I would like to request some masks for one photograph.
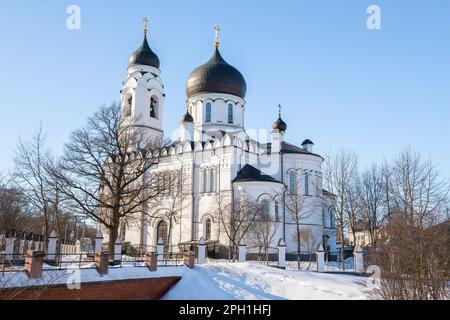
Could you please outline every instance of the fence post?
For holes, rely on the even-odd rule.
[[[316,252],[316,258],[317,268],[317,272],[324,272],[324,258],[325,252],[321,243],[317,251]]]
[[[191,269],[194,269],[195,265],[195,252],[188,252],[185,256],[185,261],[184,261],[186,266]]]
[[[25,264],[25,270],[28,276],[33,279],[37,279],[42,277],[43,265],[43,261],[45,256],[45,252],[29,250],[26,255]]]
[[[117,239],[114,246],[114,263],[116,264],[120,264],[122,259],[122,243],[120,239],[118,237]]]
[[[108,274],[109,259],[110,253],[107,251],[103,251],[99,253],[96,253],[95,256],[95,262],[97,270],[100,276]]]
[[[102,252],[103,238],[102,232],[99,229],[96,234],[95,241],[94,253],[96,254],[100,254]]]
[[[206,246],[204,238],[202,237],[199,241],[198,259],[198,264],[200,265],[205,263],[206,255]]]
[[[50,235],[48,239],[47,258],[48,261],[50,262],[54,262],[56,261],[57,241],[57,235],[55,231],[56,230],[53,230]]]
[[[285,242],[283,238],[280,238],[278,244],[278,257],[279,267],[285,269],[286,267],[286,246]]]
[[[5,255],[6,261],[10,261],[13,260],[14,256],[14,250],[15,238],[6,238],[5,241],[6,241],[5,246],[5,251],[6,257]]]
[[[155,252],[145,253],[145,263],[151,272],[153,272],[157,271],[157,253]]]
[[[246,260],[246,244],[244,240],[242,238],[239,244],[239,262],[245,262]]]
[[[354,250],[354,264],[355,272],[361,273],[364,272],[363,259],[363,251],[360,245],[358,243]]]

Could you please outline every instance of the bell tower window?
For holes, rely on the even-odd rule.
[[[126,117],[130,117],[131,115],[132,99],[133,99],[131,94],[130,94],[126,96],[124,103],[124,110],[123,108],[124,116]]]
[[[233,124],[233,106],[234,105],[230,104],[228,106],[228,122],[229,124]]]
[[[158,109],[159,105],[157,97],[153,96],[152,96],[150,100],[150,117],[153,118],[158,119]]]
[[[212,108],[211,103],[207,103],[206,105],[205,116],[205,122],[211,122],[212,116]]]

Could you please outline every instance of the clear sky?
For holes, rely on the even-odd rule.
[[[409,146],[434,162],[450,177],[450,1],[446,0],[388,0],[228,1],[195,0],[187,1],[161,1],[1,0],[0,5],[0,95],[1,107],[0,130],[0,171],[12,167],[13,149],[19,136],[28,139],[41,121],[48,132],[49,145],[59,153],[71,130],[82,126],[99,105],[117,100],[126,71],[129,55],[142,43],[142,16],[149,16],[149,44],[161,59],[162,76],[167,94],[164,124],[167,133],[176,129],[185,109],[185,85],[188,75],[194,68],[208,60],[213,50],[213,24],[221,24],[221,52],[225,59],[243,73],[248,85],[246,116],[246,128],[270,128],[277,116],[277,104],[282,103],[284,118],[288,125],[286,140],[299,145],[307,137],[315,142],[315,151],[322,153],[341,147],[354,149],[359,155],[362,166],[391,157],[403,148]],[[370,30],[366,27],[367,7],[376,3],[381,9],[382,30]],[[81,7],[81,30],[66,29],[67,7],[73,3]]]

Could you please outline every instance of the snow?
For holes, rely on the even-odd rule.
[[[193,270],[184,269],[181,280],[162,298],[166,300],[277,300],[281,299],[302,300],[328,300],[369,299],[369,291],[366,285],[368,278],[339,274],[328,274],[309,271],[288,271],[249,262],[241,263],[228,263],[222,262],[195,266]]]

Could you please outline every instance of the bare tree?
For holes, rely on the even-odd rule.
[[[396,209],[391,211],[382,239],[378,243],[376,251],[371,253],[371,262],[380,266],[382,271],[382,284],[375,293],[385,299],[448,299],[448,250],[447,246],[449,222],[445,220],[445,211],[450,188],[448,180],[442,178],[438,170],[429,162],[423,162],[418,154],[406,149],[390,164],[390,171],[389,196]]]
[[[156,198],[151,200],[148,205],[149,209],[149,213],[146,218],[148,223],[156,219],[163,219],[168,222],[168,232],[167,239],[170,243],[175,224],[179,221],[181,212],[188,203],[185,201],[190,195],[191,188],[189,186],[187,176],[182,168],[181,168],[165,173],[161,173],[166,177],[166,182],[167,186],[162,195],[164,199]],[[171,254],[173,249],[170,245],[169,249]]]
[[[85,127],[72,132],[70,140],[65,146],[64,155],[60,164],[60,170],[52,170],[59,184],[58,189],[71,203],[76,211],[92,219],[108,232],[109,240],[109,249],[112,253],[114,244],[118,236],[121,219],[140,219],[142,214],[146,215],[145,204],[159,196],[167,187],[158,180],[158,176],[152,172],[159,162],[164,146],[161,140],[145,138],[145,128],[140,127],[128,118],[122,118],[120,105],[115,104],[108,106],[102,106],[93,116],[89,118]]]
[[[375,249],[380,233],[382,227],[385,221],[389,207],[384,205],[388,203],[389,195],[386,199],[383,184],[383,172],[376,164],[372,164],[372,166],[361,174],[359,187],[358,190],[358,204],[361,209],[361,213],[360,218],[364,226],[368,231],[371,245],[373,249]]]
[[[318,248],[319,244],[319,239],[314,231],[310,228],[302,228],[300,231],[300,238],[303,246],[309,257],[308,261],[308,265],[307,269],[309,270],[311,268],[311,264],[313,259],[313,257]]]
[[[17,188],[24,196],[38,214],[42,218],[43,224],[44,241],[47,244],[50,233],[50,207],[49,203],[50,199],[49,192],[50,187],[48,183],[46,166],[49,154],[46,144],[46,138],[41,125],[30,141],[24,143],[20,138],[17,146],[14,160],[15,164],[14,173],[14,182]]]
[[[0,234],[6,234],[10,230],[23,230],[25,224],[26,208],[27,208],[26,201],[22,195],[17,190],[10,188],[6,186],[0,186]]]
[[[245,194],[236,195],[228,194],[222,192],[217,194],[215,198],[216,202],[216,210],[214,213],[220,223],[225,234],[229,241],[228,254],[228,259],[235,261],[236,259],[239,245],[246,235],[257,216],[259,209],[258,202],[249,200]]]
[[[263,257],[267,264],[269,260],[269,255],[271,246],[274,242],[277,233],[280,222],[277,217],[273,217],[270,213],[268,207],[263,204],[259,204],[257,208],[257,213],[253,223],[251,223],[249,232],[246,238],[251,246],[254,248],[258,248],[258,255]]]
[[[347,222],[347,217],[348,189],[352,180],[355,176],[357,172],[358,162],[357,155],[353,152],[342,149],[334,154],[328,156],[325,165],[324,172],[325,184],[328,190],[335,195],[331,200],[336,213],[336,218],[339,228],[338,232],[341,239],[340,254],[341,269],[345,269],[344,258],[344,250],[345,228]]]
[[[321,194],[322,190],[317,190],[320,187],[318,183],[309,177],[307,179],[307,173],[302,169],[296,168],[289,171],[290,178],[289,187],[285,192],[285,206],[287,210],[289,221],[295,225],[295,229],[294,240],[296,244],[297,263],[298,269],[301,269],[301,263],[302,241],[301,233],[305,220],[310,218],[313,215],[318,213],[322,207],[319,201],[321,199],[317,195]],[[315,194],[311,194],[312,189],[316,191]]]

